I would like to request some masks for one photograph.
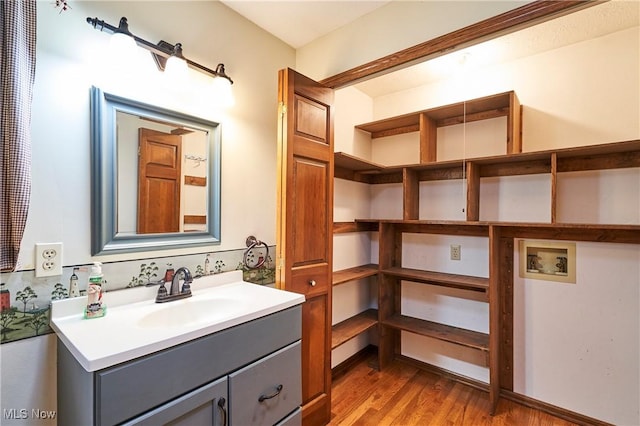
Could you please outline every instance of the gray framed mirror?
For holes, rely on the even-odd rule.
[[[107,93],[96,87],[92,87],[90,100],[91,112],[91,254],[95,255],[177,248],[218,244],[220,240],[220,187],[221,155],[220,124],[214,122]]]

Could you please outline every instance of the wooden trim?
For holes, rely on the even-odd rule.
[[[586,7],[601,3],[601,1],[587,0],[565,0],[561,1],[547,0],[539,0],[446,34],[353,68],[322,80],[321,84],[335,89],[346,86],[360,80],[391,69],[397,67],[440,55],[452,50],[484,41],[542,22],[552,19],[558,15],[570,13]]]
[[[420,163],[432,163],[437,161],[437,125],[434,120],[429,117],[426,113],[420,113]]]
[[[202,187],[206,186],[207,182],[207,178],[205,177],[201,177],[185,175],[184,178],[184,185],[202,186]]]
[[[501,322],[499,306],[500,300],[500,290],[501,282],[498,277],[500,270],[500,249],[499,238],[500,232],[498,228],[491,226],[490,231],[489,262],[489,369],[489,388],[490,414],[495,414],[499,400],[500,386],[500,370],[501,372],[500,353],[501,341],[500,326]]]
[[[357,222],[333,222],[333,234],[345,233],[358,232],[374,232],[378,231],[378,224],[370,222]]]
[[[550,220],[552,224],[557,223],[557,202],[558,198],[557,191],[558,180],[557,171],[557,154],[552,152],[551,157],[551,168],[550,172],[551,196],[550,205],[551,203]]]
[[[513,280],[514,270],[514,239],[502,237],[499,229],[496,235],[500,235],[500,240],[494,242],[498,249],[496,262],[498,263],[497,288],[493,289],[497,302],[494,306],[494,313],[498,315],[498,324],[493,325],[499,328],[498,335],[493,336],[500,340],[494,344],[499,345],[499,350],[496,354],[500,368],[496,374],[500,375],[499,382],[500,388],[509,390],[513,390],[513,377],[514,355],[513,341],[514,337],[514,284]]]
[[[395,360],[422,370],[427,371],[472,387],[481,391],[488,392],[489,389],[487,384],[472,378],[458,374],[449,370],[408,357],[404,355],[396,355]]]
[[[184,218],[183,223],[186,224],[206,224],[207,222],[207,216],[205,215],[184,215]]]
[[[417,173],[416,171],[405,168],[403,171],[403,220],[415,220],[419,219],[419,183]]]
[[[502,388],[500,396],[506,399],[549,414],[575,424],[581,425],[598,426],[610,426],[612,424],[599,420],[559,407],[507,390],[503,389]]]
[[[606,243],[614,243],[637,244],[640,240],[640,225],[611,225],[589,224],[562,224],[524,223],[512,223],[506,224],[496,223],[495,225],[500,227],[503,237],[556,240],[587,241]]]
[[[467,162],[466,169],[466,217],[467,221],[478,221],[480,214],[480,166],[473,162]]]
[[[512,91],[510,95],[510,102],[511,108],[507,115],[507,148],[506,153],[511,154],[522,152],[522,141],[521,137],[522,133],[522,107],[518,99],[516,94]]]

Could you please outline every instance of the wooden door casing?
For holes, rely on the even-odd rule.
[[[279,71],[278,173],[277,254],[276,283],[279,288],[304,294],[306,298],[302,315],[302,368],[303,424],[308,425],[326,424],[330,421],[331,363],[331,285],[332,263],[333,188],[333,91],[290,69]]]

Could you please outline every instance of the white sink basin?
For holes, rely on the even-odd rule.
[[[102,369],[232,327],[303,303],[304,296],[242,281],[242,271],[234,271],[195,279],[191,286],[193,297],[162,303],[155,303],[157,287],[142,287],[106,293],[107,316],[101,318],[83,319],[83,310],[86,305],[86,296],[52,302],[51,325],[61,341],[88,372]]]
[[[238,299],[226,298],[209,298],[201,299],[192,296],[191,298],[161,304],[158,310],[149,313],[143,316],[138,320],[137,325],[144,328],[153,328],[180,327],[191,326],[197,324],[223,320],[232,316],[245,309],[247,304]]]

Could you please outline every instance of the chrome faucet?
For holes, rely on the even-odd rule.
[[[171,283],[169,294],[163,283],[160,285],[156,299],[156,303],[161,303],[186,298],[192,296],[190,286],[193,280],[189,269],[185,267],[180,267],[174,274]],[[184,281],[181,290],[179,287],[179,281],[182,274],[184,277]]]

